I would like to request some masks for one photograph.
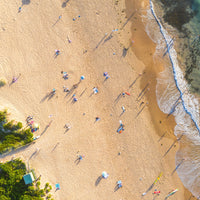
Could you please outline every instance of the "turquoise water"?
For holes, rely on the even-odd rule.
[[[179,41],[177,45],[178,49],[177,53],[181,58],[181,65],[185,72],[185,77],[187,81],[190,86],[190,91],[196,93],[200,95],[200,0],[173,0],[175,1],[169,0],[154,0],[154,3],[157,4],[162,11],[162,18],[164,22],[172,26],[176,31],[176,36]]]
[[[157,45],[154,56],[154,60],[162,61],[165,68],[165,70],[159,74],[159,77],[157,78],[156,95],[159,108],[166,114],[172,113],[175,117],[176,125],[174,129],[174,133],[177,137],[179,139],[180,147],[176,155],[176,164],[178,167],[177,172],[185,187],[191,191],[194,196],[200,197],[200,107],[199,109],[200,101],[199,94],[200,96],[200,0],[149,0],[151,7],[146,18],[146,30],[149,36]]]

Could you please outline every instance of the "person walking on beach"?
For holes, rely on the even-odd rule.
[[[69,92],[70,90],[64,86],[63,87],[64,92]]]
[[[12,80],[12,83],[14,83],[18,80],[21,75],[21,74],[20,72],[18,77],[16,77],[14,76]]]
[[[71,43],[72,42],[69,38],[69,36],[67,36],[68,42]]]
[[[82,155],[77,155],[77,159],[75,161],[76,164],[79,164],[81,160],[84,160],[82,159],[86,156]]]
[[[117,189],[118,189],[122,187],[122,181],[120,179],[119,181],[117,181],[116,185],[117,183],[116,188]]]
[[[83,155],[78,155],[78,159],[81,160],[83,160],[84,155],[82,156]]]
[[[74,103],[78,101],[79,100],[75,97],[74,96],[73,101]]]
[[[65,127],[67,132],[70,128],[71,129],[70,125],[66,123],[64,127],[64,129]]]
[[[98,121],[100,121],[100,119],[101,118],[97,117],[95,119],[96,123]]]
[[[103,76],[105,76],[105,82],[109,77],[110,79],[110,77],[107,72],[104,72]]]
[[[56,93],[56,89],[54,87],[52,90],[52,94],[55,94]]]
[[[59,54],[60,56],[60,50],[57,50],[56,48],[55,53],[55,59]]]
[[[106,80],[111,77],[108,75],[107,75],[105,79]]]

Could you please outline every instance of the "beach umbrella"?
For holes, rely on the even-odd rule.
[[[32,127],[32,128],[39,129],[39,125],[36,123],[34,123]]]
[[[102,173],[102,177],[106,179],[107,177],[108,179],[108,175],[109,176],[107,172],[103,171]]]
[[[83,76],[82,75],[80,79],[83,80],[86,78]]]
[[[60,184],[58,183],[54,185],[56,186],[56,190],[60,190]]]

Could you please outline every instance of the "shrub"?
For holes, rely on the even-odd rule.
[[[38,189],[41,184],[39,181],[38,181],[36,184],[36,186]]]
[[[4,86],[7,82],[7,81],[4,77],[0,77],[0,87]]]
[[[5,123],[7,121],[7,117],[8,113],[7,115],[7,110],[3,110],[5,111],[0,111],[0,123],[3,123],[1,122]]]
[[[49,184],[49,189],[52,190],[52,186],[50,185]]]
[[[53,195],[49,194],[48,195],[46,198],[46,199],[50,199],[52,196]]]
[[[36,186],[29,186],[25,185],[23,178],[24,174],[26,173],[26,169],[25,165],[21,160],[17,159],[15,159],[15,160],[4,163],[0,163],[0,172],[1,170],[0,177],[0,200],[44,200],[44,198],[41,198],[45,196],[44,189],[40,189],[39,184],[40,186],[40,182],[36,182],[37,188],[34,187]],[[50,200],[51,196],[52,195],[48,194],[49,198]]]
[[[6,130],[10,130],[11,131],[13,127],[13,121],[11,121],[3,125],[3,128]]]
[[[49,185],[49,183],[46,183],[45,185],[45,189],[47,189]]]
[[[44,197],[45,195],[44,189],[41,189],[39,192],[41,197]]]
[[[50,189],[46,189],[46,193],[49,193],[50,191]]]
[[[20,129],[23,127],[21,122],[18,122],[17,124],[17,128]]]
[[[23,127],[21,122],[15,123],[15,121],[14,120],[8,121],[8,114],[6,110],[2,111],[0,111],[0,124],[4,125],[2,131],[0,128],[0,153],[6,152],[6,151],[14,149],[20,146],[26,145],[27,144],[33,141],[33,135],[30,129],[23,130],[22,127]]]

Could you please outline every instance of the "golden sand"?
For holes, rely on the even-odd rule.
[[[21,3],[2,0],[0,4],[1,10],[0,17],[1,21],[0,28],[0,75],[11,81],[13,76],[22,75],[16,83],[0,88],[1,92],[0,103],[10,109],[16,119],[23,120],[24,124],[27,115],[33,115],[36,122],[40,124],[40,130],[34,134],[42,136],[35,143],[22,150],[4,157],[3,161],[9,160],[13,155],[23,158],[41,177],[42,184],[49,182],[53,187],[53,195],[56,200],[74,199],[99,200],[117,200],[139,200],[162,171],[163,175],[143,199],[152,199],[156,196],[152,194],[155,189],[162,191],[157,199],[163,199],[172,190],[178,187],[179,191],[169,199],[181,200],[190,198],[191,194],[185,190],[177,174],[170,175],[175,168],[175,154],[178,148],[178,143],[164,156],[175,140],[173,134],[174,120],[171,116],[167,121],[165,116],[158,108],[155,95],[156,76],[159,69],[154,64],[152,58],[155,46],[144,31],[139,12],[129,21],[126,21],[133,11],[148,6],[148,1],[113,1],[103,0],[65,1],[44,1],[36,0],[22,6],[21,12],[17,13]],[[72,88],[74,84],[78,83],[82,74],[86,77],[68,97],[62,87]],[[137,101],[138,96],[148,82],[149,91],[141,100]],[[125,126],[125,130],[120,134],[116,132],[120,119]],[[108,173],[109,177],[98,182],[98,178],[104,170]],[[55,87],[57,93],[50,99],[44,97]],[[122,181],[123,187],[116,191],[114,189],[118,180]],[[60,71],[69,72],[69,80],[64,80]],[[79,154],[85,156],[79,163],[74,162]],[[104,82],[103,72],[108,72],[110,78]],[[116,98],[123,92],[129,92],[130,96]],[[55,183],[60,183],[61,190],[55,192]],[[55,49],[60,49],[61,54],[55,58]],[[64,126],[67,122],[71,127],[66,133]],[[94,86],[98,88],[99,93],[92,94]],[[72,94],[79,100],[72,104]],[[35,156],[30,156],[39,148],[39,153]],[[123,51],[124,47],[129,49],[123,57]],[[122,105],[127,110],[122,114]],[[95,122],[96,116],[100,117],[100,121]],[[130,87],[136,78],[136,82]],[[46,126],[53,120],[50,126]]]

